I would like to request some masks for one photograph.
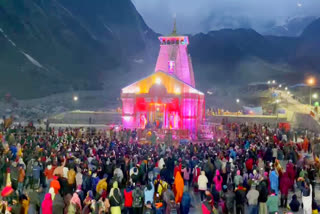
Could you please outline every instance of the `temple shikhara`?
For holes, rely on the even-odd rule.
[[[176,32],[176,24],[174,24],[174,30],[170,36],[163,36],[159,37],[160,45],[160,49],[154,73],[122,89],[121,97],[122,101],[122,120],[124,128],[150,128],[173,129],[188,130],[193,133],[197,131],[205,116],[205,97],[203,93],[195,88],[195,82],[193,68],[191,58],[188,52],[189,39],[188,36],[179,36]]]

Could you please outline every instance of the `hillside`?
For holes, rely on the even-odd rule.
[[[271,78],[290,83],[295,83],[303,80],[304,76],[310,74],[319,75],[320,71],[320,55],[319,51],[320,45],[319,39],[320,19],[317,19],[309,25],[299,37],[289,37],[263,36],[251,29],[238,29],[234,30],[228,29],[216,31],[212,31],[206,34],[201,33],[190,37],[190,52],[193,59],[195,70],[195,76],[197,81],[201,83],[200,87],[206,88],[216,84],[223,86],[230,84],[246,84],[253,81],[266,81]]]
[[[1,72],[0,85],[0,94],[10,93],[15,96],[24,98],[40,96],[70,90],[90,90],[103,88],[104,80],[112,77],[112,71],[120,67],[124,67],[130,64],[130,60],[152,56],[150,47],[156,37],[154,32],[148,28],[132,4],[130,0],[110,0],[106,1],[98,0],[89,1],[81,0],[49,0],[45,1],[39,0],[5,0],[0,2],[0,44],[1,48],[0,57],[0,68]]]

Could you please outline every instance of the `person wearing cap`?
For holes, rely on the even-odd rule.
[[[258,203],[259,193],[256,189],[256,185],[254,182],[251,186],[250,190],[249,191],[246,196],[248,201],[248,214],[258,214]]]

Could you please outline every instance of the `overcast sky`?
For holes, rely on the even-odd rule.
[[[320,16],[320,0],[132,0],[148,25],[157,32],[165,34],[171,32],[174,13],[177,17],[178,31],[182,33],[196,33],[219,29],[226,27],[251,27],[258,31],[263,31],[270,26],[275,24],[280,25],[285,22],[288,18],[306,16]]]

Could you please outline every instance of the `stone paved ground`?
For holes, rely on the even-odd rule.
[[[192,190],[191,192],[192,202],[192,206],[193,206],[190,210],[190,214],[200,214],[202,213],[201,208],[200,194],[198,193],[194,193]],[[316,198],[317,202],[320,202],[320,192],[318,192],[316,190]],[[290,193],[288,197],[288,203],[290,203],[293,193]],[[300,194],[296,192],[296,193],[298,197],[299,202],[301,203],[301,196]],[[285,211],[289,211],[285,209],[280,209],[280,213],[278,214],[283,214]],[[301,208],[298,213],[297,211],[295,214],[303,214],[303,212]],[[318,190],[319,191],[320,189],[318,186],[317,188]],[[280,202],[280,197],[279,200]]]
[[[201,209],[201,205],[200,194],[193,191],[190,191],[191,196],[192,200],[192,206],[193,206],[190,211],[190,214],[198,214],[202,213]],[[315,198],[318,204],[320,203],[320,186],[316,186],[315,191]],[[296,189],[295,193],[297,196],[300,203],[302,203],[301,197],[301,193],[295,188]],[[290,202],[293,194],[294,194],[293,192],[289,192],[288,201],[288,205]],[[278,214],[282,214],[286,211],[289,211],[285,209],[280,209],[280,213]],[[303,214],[303,212],[301,208],[296,214]],[[280,201],[280,195],[279,197],[279,203]]]

